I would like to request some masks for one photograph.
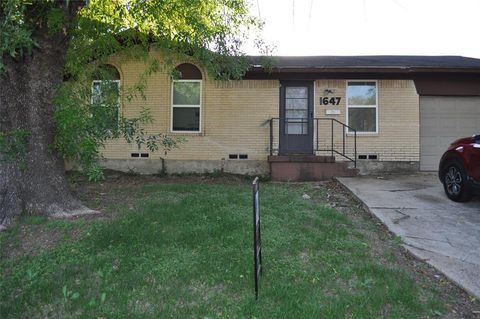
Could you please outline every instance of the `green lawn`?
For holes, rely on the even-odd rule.
[[[129,197],[129,203],[112,202],[106,210],[108,218],[64,220],[25,219],[22,224],[39,224],[45,231],[64,236],[58,244],[40,251],[3,258],[0,262],[0,318],[66,317],[73,318],[235,318],[414,318],[433,317],[443,312],[443,305],[433,290],[418,285],[411,274],[395,266],[395,254],[390,254],[384,258],[372,258],[371,241],[359,232],[347,216],[321,204],[325,195],[321,189],[306,185],[262,183],[261,194],[264,274],[261,280],[259,300],[255,302],[253,289],[251,191],[248,183],[171,184],[157,184],[134,187],[123,195]],[[0,245],[13,242],[20,226],[0,234]],[[310,201],[302,198],[304,191],[313,197]]]

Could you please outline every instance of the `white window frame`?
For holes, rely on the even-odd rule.
[[[117,125],[121,124],[120,123],[121,111],[122,111],[121,104],[121,80],[117,80],[94,80],[92,81],[91,90],[92,94],[91,99],[91,104],[95,103],[93,101],[93,100],[95,92],[94,91],[94,84],[96,83],[109,82],[113,82],[117,83],[118,91],[119,91],[118,100],[118,106],[117,121]]]
[[[203,90],[203,85],[202,80],[198,79],[192,80],[185,80],[179,79],[181,80],[172,80],[171,89],[171,105],[170,114],[171,112],[170,119],[170,132],[172,133],[193,134],[197,134],[202,132],[202,112]],[[199,98],[200,104],[198,105],[173,105],[174,84],[178,82],[198,82],[200,85],[200,94]],[[199,107],[199,131],[182,131],[173,129],[173,121],[174,111],[173,113],[174,108],[191,108],[194,107]]]
[[[379,132],[378,119],[379,121],[378,106],[378,80],[346,80],[346,90],[345,94],[346,100],[346,124],[349,125],[349,108],[375,108],[375,117],[376,127],[375,125],[376,131],[359,131],[357,130],[356,134],[367,135],[371,135],[378,134]],[[376,90],[376,105],[349,105],[349,100],[348,91],[349,83],[354,83],[357,82],[374,82]],[[348,134],[355,134],[347,128],[346,128]]]

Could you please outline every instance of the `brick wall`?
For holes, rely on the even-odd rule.
[[[419,161],[419,98],[412,80],[377,80],[378,98],[378,133],[357,134],[357,154],[376,154],[379,161]],[[315,87],[315,117],[332,117],[346,124],[346,80],[317,80]],[[339,106],[324,106],[319,104],[321,96],[329,96],[342,97]],[[341,130],[335,126],[336,139],[334,141],[338,148],[341,143]],[[347,149],[351,151],[353,144],[353,137],[346,135]],[[341,115],[326,115],[326,109],[335,109],[340,111]],[[319,135],[330,137],[329,127],[324,129]],[[323,91],[327,89],[334,92],[327,95]],[[330,141],[319,139],[327,145]]]
[[[169,152],[166,156],[160,151],[150,154],[150,158],[157,159],[161,157],[172,160],[215,160],[228,159],[228,154],[247,154],[249,160],[266,160],[269,146],[269,130],[268,119],[278,115],[279,82],[275,80],[261,81],[254,80],[219,82],[208,79],[205,72],[202,87],[201,133],[171,133],[171,82],[169,76],[163,72],[158,72],[147,78],[146,100],[139,98],[129,101],[122,99],[122,114],[127,117],[133,117],[138,115],[142,108],[149,109],[154,119],[154,124],[149,126],[149,132],[167,132],[174,136],[184,136],[188,142],[180,144],[180,148]],[[138,151],[136,145],[130,145],[121,140],[116,140],[108,143],[102,153],[105,158],[112,159],[129,159],[131,151]],[[124,87],[128,87],[134,85],[145,67],[141,62],[129,62],[118,65],[121,74]]]
[[[165,156],[161,150],[149,155],[152,160],[161,157],[173,160],[215,160],[228,159],[228,154],[247,154],[250,160],[266,160],[269,144],[269,118],[278,116],[279,100],[279,80],[252,80],[221,82],[210,80],[205,73],[202,85],[202,132],[189,134],[169,133],[186,137],[188,141]],[[419,161],[419,99],[412,80],[378,80],[378,134],[359,135],[357,140],[358,154],[377,154],[380,161]],[[149,109],[155,121],[147,128],[152,132],[170,132],[171,110],[171,80],[165,72],[156,72],[148,78],[145,92],[146,100],[139,98],[129,101],[123,97],[122,104],[122,114],[128,117],[137,116],[143,107]],[[342,122],[346,122],[345,98],[346,88],[346,80],[317,80],[315,84],[315,117],[326,117],[325,109],[338,109],[342,114],[331,116]],[[138,151],[136,145],[130,145],[120,139],[108,143],[102,153],[106,159],[130,159],[130,153]],[[146,66],[141,62],[124,62],[117,65],[121,74],[123,87],[129,87],[137,82]],[[326,89],[334,91],[328,96],[338,96],[342,98],[339,106],[320,106],[319,99]],[[335,144],[340,147],[342,131],[336,128]],[[329,143],[322,130],[330,130],[326,127],[319,130],[321,143]],[[352,137],[347,136],[347,149],[353,149]]]

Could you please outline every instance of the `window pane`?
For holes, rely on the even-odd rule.
[[[348,108],[348,125],[355,129],[359,132],[376,132],[376,108]]]
[[[196,107],[173,107],[173,131],[200,131],[200,108]]]
[[[185,82],[179,81],[181,82],[173,82],[173,105],[200,105],[200,82]]]
[[[96,81],[92,83],[92,104],[91,112],[92,116],[98,119],[98,128],[104,130],[114,130],[118,128],[119,108],[119,82],[115,81]]]
[[[298,120],[292,119],[286,121],[285,130],[285,134],[292,135],[303,135],[308,134],[308,124],[306,120],[307,119],[300,119]]]
[[[307,98],[308,90],[308,88],[306,87],[286,87],[285,94],[287,95],[285,96],[288,100],[288,98]]]
[[[347,90],[348,101],[348,105],[377,105],[376,98],[376,82],[349,82]]]
[[[306,120],[308,116],[308,114],[307,110],[286,110],[286,119],[304,119]]]
[[[119,95],[119,82],[113,81],[94,81],[92,84],[92,102],[95,104],[114,104],[118,105]]]
[[[100,104],[101,102],[101,82],[93,82],[92,85],[92,103],[95,104]]]
[[[118,127],[119,114],[119,110],[117,106],[107,105],[103,105],[99,106],[92,107],[91,114],[96,120],[96,128],[102,131],[109,131],[116,130]]]
[[[297,135],[308,134],[308,87],[286,87],[285,90],[285,134],[292,135]]]
[[[289,110],[293,109],[298,110],[307,110],[308,108],[308,99],[286,99],[285,101],[286,105],[286,109]]]

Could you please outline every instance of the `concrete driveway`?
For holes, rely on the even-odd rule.
[[[455,203],[447,198],[435,173],[403,176],[336,178],[366,205],[371,213],[375,215],[394,233],[401,237],[406,248],[417,257],[426,261],[469,292],[480,299],[480,201],[478,197],[467,203]]]

